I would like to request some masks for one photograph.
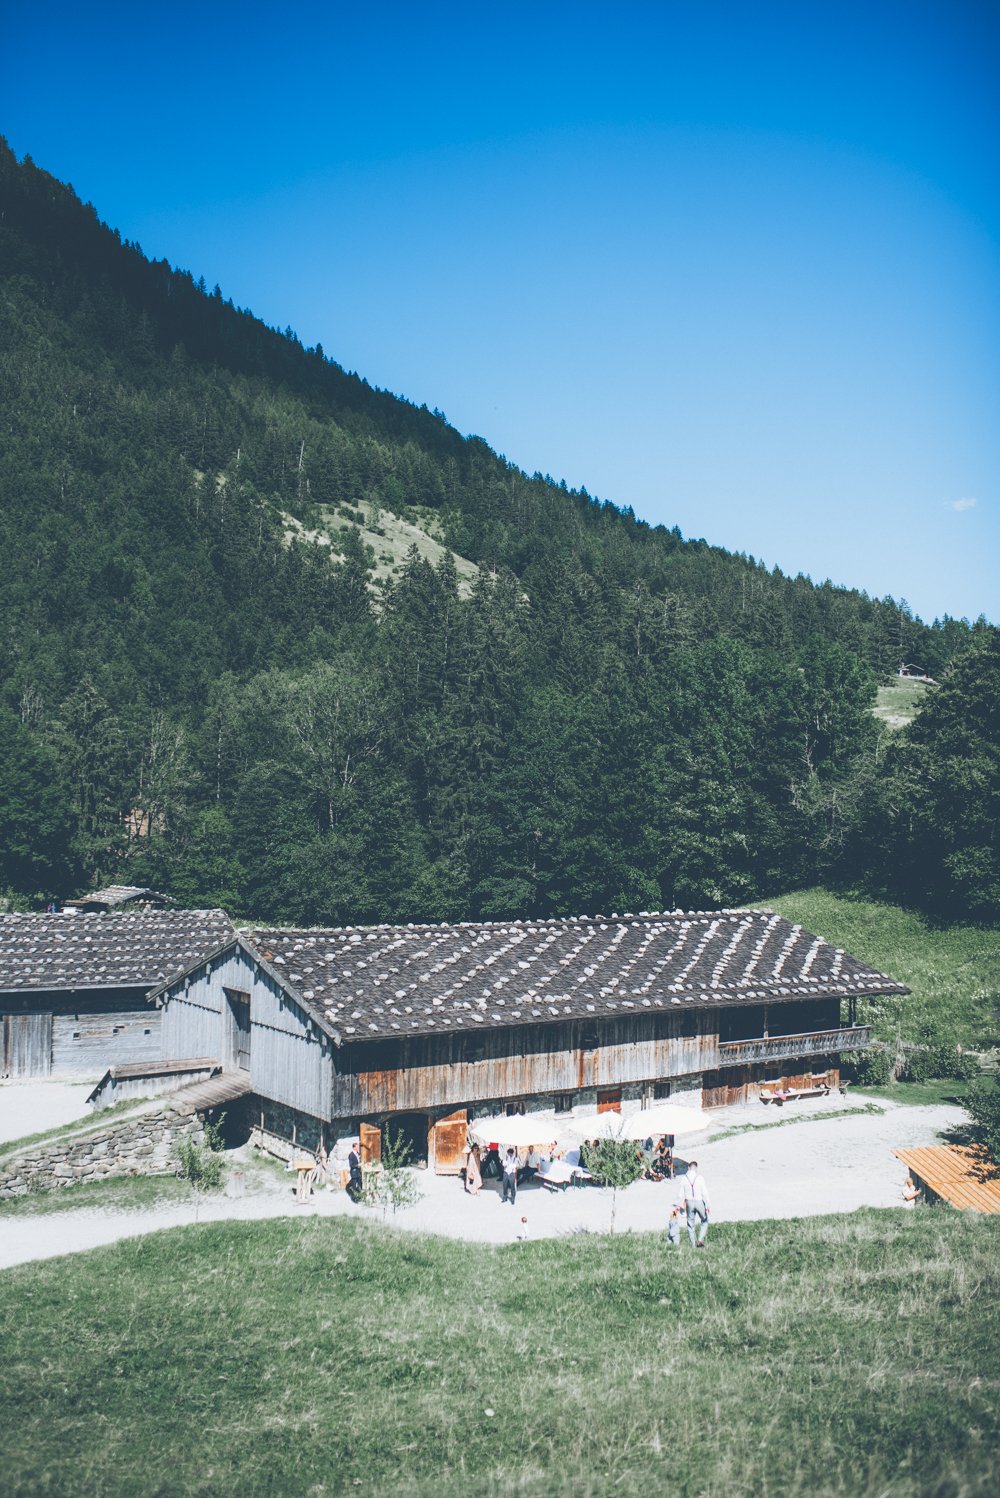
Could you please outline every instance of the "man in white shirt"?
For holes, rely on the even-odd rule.
[[[517,1175],[519,1164],[518,1152],[514,1146],[508,1146],[504,1154],[502,1164],[502,1202],[510,1201],[513,1206],[516,1200],[517,1182]]]
[[[710,1205],[707,1185],[696,1161],[688,1161],[687,1173],[681,1179],[684,1203],[686,1208],[687,1226],[691,1246],[704,1247],[708,1228]],[[698,1220],[698,1231],[696,1240],[695,1225]]]
[[[536,1148],[532,1145],[528,1151],[524,1164],[519,1173],[519,1178],[522,1183],[532,1179],[538,1173],[541,1163],[541,1158]]]

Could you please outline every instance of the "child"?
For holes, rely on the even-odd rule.
[[[516,1232],[516,1237],[518,1241],[526,1241],[528,1238],[528,1221],[527,1216],[522,1216]]]

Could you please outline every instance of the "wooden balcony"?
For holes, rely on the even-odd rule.
[[[866,1048],[870,1044],[871,1032],[869,1026],[849,1026],[830,1030],[723,1042],[719,1044],[720,1064],[779,1060],[824,1055]]]

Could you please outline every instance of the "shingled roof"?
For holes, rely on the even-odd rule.
[[[0,991],[12,992],[117,987],[152,987],[203,961],[235,936],[231,921],[222,911],[150,911],[103,914],[0,914]]]
[[[571,1018],[600,1019],[659,1010],[673,1013],[700,1004],[716,1007],[839,996],[904,993],[910,990],[780,916],[766,911],[739,910],[507,922],[318,930],[260,929],[250,935],[251,944],[320,1024],[344,1043],[393,1036],[551,1022]]]
[[[99,911],[116,909],[121,906],[135,903],[157,906],[172,906],[176,903],[171,897],[146,887],[140,887],[120,885],[109,885],[79,897],[68,899],[62,903],[69,909],[79,909]]]

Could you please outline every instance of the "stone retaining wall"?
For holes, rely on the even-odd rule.
[[[179,1168],[177,1149],[180,1139],[189,1138],[199,1145],[204,1141],[204,1119],[199,1114],[167,1104],[153,1111],[128,1117],[81,1137],[74,1136],[42,1142],[0,1162],[0,1200],[74,1184],[79,1181],[98,1180],[124,1176],[163,1174]]]

